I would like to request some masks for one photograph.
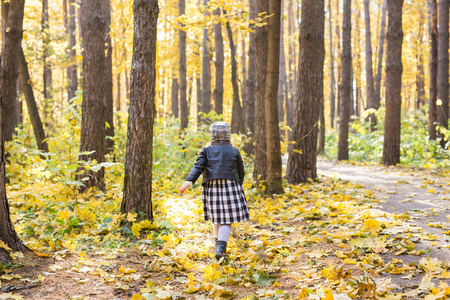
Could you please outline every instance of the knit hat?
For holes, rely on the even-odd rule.
[[[212,142],[222,140],[230,140],[231,133],[230,126],[227,122],[216,122],[211,125],[210,131],[211,133],[211,140]]]

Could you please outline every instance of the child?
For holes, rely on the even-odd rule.
[[[211,145],[202,149],[192,170],[179,190],[182,193],[197,180],[199,176],[203,173],[202,189],[202,201],[204,213],[204,221],[211,220],[213,224],[213,230],[217,247],[215,256],[217,260],[226,255],[226,247],[230,236],[232,223],[240,222],[250,219],[245,196],[242,186],[245,172],[242,159],[239,150],[233,147],[230,142],[230,137],[231,133],[229,124],[225,122],[216,122],[210,127],[211,135]]]

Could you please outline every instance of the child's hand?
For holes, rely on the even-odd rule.
[[[180,193],[184,193],[188,187],[190,187],[192,184],[193,183],[189,181],[185,181],[179,189]]]

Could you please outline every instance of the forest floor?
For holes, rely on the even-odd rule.
[[[230,240],[227,259],[216,261],[214,256],[211,226],[203,221],[198,186],[183,196],[174,191],[163,196],[160,212],[172,225],[170,233],[162,235],[143,234],[145,227],[124,245],[117,247],[105,247],[86,236],[85,244],[39,256],[28,253],[12,261],[17,267],[0,276],[0,299],[89,299],[333,299],[449,299],[450,292],[450,179],[429,171],[410,171],[400,168],[388,168],[380,166],[364,166],[320,160],[318,164],[319,182],[287,187],[285,195],[268,198],[259,195],[255,187],[245,185],[252,221],[233,225],[233,236]]]

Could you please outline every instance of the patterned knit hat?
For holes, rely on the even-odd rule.
[[[231,132],[230,125],[226,122],[214,122],[216,123],[212,124],[210,129],[211,135],[211,140],[212,142],[221,140],[225,140],[229,141],[230,140]]]

